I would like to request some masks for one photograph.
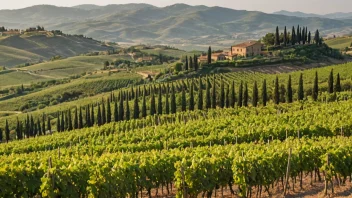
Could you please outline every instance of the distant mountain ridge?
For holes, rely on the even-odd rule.
[[[122,43],[170,44],[184,49],[188,46],[196,46],[205,48],[207,45],[220,46],[229,46],[236,42],[252,39],[258,39],[268,32],[273,32],[277,25],[281,30],[285,26],[291,27],[299,25],[304,26],[308,26],[310,31],[314,31],[320,28],[322,35],[335,34],[349,34],[352,30],[352,21],[346,20],[339,20],[317,17],[313,18],[309,17],[284,16],[276,14],[269,14],[261,12],[229,9],[230,8],[199,6],[191,6],[184,4],[179,4],[163,7],[158,7],[147,4],[127,4],[100,6],[87,4],[73,7],[59,7],[47,5],[34,6],[17,10],[0,10],[0,26],[4,23],[7,27],[14,28],[22,28],[30,26],[42,25],[47,29],[58,29],[71,34],[81,34],[101,40],[106,41],[114,41]]]
[[[282,11],[275,12],[272,14],[276,14],[288,16],[305,17],[318,17],[322,18],[337,19],[352,19],[352,12],[345,13],[341,12],[332,13],[323,15],[308,13],[298,12],[292,12],[284,10],[280,10]]]

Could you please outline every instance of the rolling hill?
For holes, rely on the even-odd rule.
[[[95,40],[82,37],[78,36],[60,35],[46,35],[42,34],[34,35],[20,35],[5,37],[0,37],[0,66],[14,67],[13,66],[25,63],[38,62],[52,58],[54,56],[68,57],[75,56],[85,53],[93,51],[101,51],[106,50],[111,48],[102,44],[102,43]]]
[[[114,41],[124,43],[171,44],[183,49],[193,49],[197,48],[202,49],[211,44],[213,46],[227,46],[240,41],[252,39],[258,39],[266,33],[274,30],[276,26],[280,27],[297,25],[308,26],[312,32],[319,28],[323,35],[333,34],[337,35],[351,32],[352,22],[348,20],[339,20],[317,17],[307,17],[286,16],[275,14],[268,14],[261,12],[238,10],[219,7],[191,6],[184,4],[177,4],[161,8],[146,4],[126,4],[122,5],[109,5],[105,6],[87,5],[81,5],[73,7],[58,7],[46,5],[30,7],[18,10],[0,10],[0,24],[6,22],[7,26],[13,28],[18,28],[32,26],[40,24],[49,29],[58,29],[71,34],[82,34],[99,40]]]
[[[274,12],[273,14],[285,15],[288,16],[305,17],[318,17],[322,18],[339,19],[352,19],[352,12],[345,13],[341,12],[332,13],[323,15],[308,13],[298,12],[292,12],[284,10],[280,10],[282,11]]]

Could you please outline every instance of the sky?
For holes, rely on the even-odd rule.
[[[352,0],[58,0],[8,0],[10,1],[1,0],[5,2],[0,3],[0,9],[15,9],[27,7],[35,5],[46,4],[61,6],[73,6],[81,4],[91,4],[102,5],[115,4],[138,3],[146,3],[161,7],[178,3],[185,3],[191,5],[197,5],[218,6],[241,10],[252,10],[261,11],[269,13],[282,10],[295,11],[299,11],[309,13],[324,14],[336,12],[352,12]]]

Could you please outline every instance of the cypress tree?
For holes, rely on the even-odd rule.
[[[208,57],[208,64],[211,64],[212,61],[211,58],[212,51],[210,45],[208,51],[207,57],[208,55],[207,59]]]
[[[188,56],[186,56],[185,63],[185,70],[188,71],[189,69]]]
[[[293,25],[292,29],[291,38],[291,44],[294,45],[296,44],[296,37],[295,28]]]
[[[187,104],[186,99],[185,87],[182,88],[181,103],[181,109],[183,112],[186,111],[186,107],[187,106],[186,102]]]
[[[50,135],[52,132],[51,125],[51,121],[49,115],[47,118],[47,129],[49,132]],[[45,136],[45,131],[44,134]]]
[[[243,82],[241,81],[239,89],[238,102],[238,107],[242,107],[243,105]]]
[[[279,85],[279,83],[278,76],[276,76],[275,84],[274,93],[274,103],[278,105],[280,101]]]
[[[314,84],[313,86],[312,97],[314,101],[317,101],[318,97],[318,74],[316,71],[315,75]]]
[[[315,33],[314,40],[316,45],[319,45],[320,41],[320,36],[318,28]]]
[[[61,132],[61,128],[60,123],[61,125],[60,119],[60,115],[58,111],[57,116],[57,123],[56,121],[57,132]]]
[[[224,84],[223,79],[221,76],[220,89],[220,107],[223,108],[225,107],[225,95]]]
[[[152,92],[150,104],[150,115],[152,116],[156,114],[156,108],[155,99],[155,95],[154,94],[155,90],[152,91]]]
[[[146,100],[146,90],[144,86],[144,91],[142,105],[142,116],[143,118],[147,116]]]
[[[195,71],[198,71],[199,66],[198,63],[198,58],[195,54],[194,56],[194,67]]]
[[[135,97],[134,100],[134,107],[133,112],[134,110],[133,117],[134,119],[138,119],[139,117],[140,112],[139,111],[138,97]]]
[[[125,120],[128,120],[126,121],[130,120],[130,111],[129,104],[129,100],[126,100],[126,114],[125,118],[126,116]]]
[[[90,105],[87,105],[86,114],[86,123],[87,127],[92,127],[90,126],[94,125],[94,114],[92,114],[93,118],[93,125],[91,122],[90,109]]]
[[[229,95],[230,89],[228,83],[227,86],[225,94],[225,104],[226,108],[229,108],[230,106],[230,100]]]
[[[97,125],[100,126],[102,125],[102,120],[101,111],[100,104],[98,104],[97,113]]]
[[[23,139],[21,137],[20,124],[18,118],[17,118],[16,133],[16,135],[18,140]],[[1,143],[1,139],[0,141]],[[2,137],[2,134],[1,135]]]
[[[193,70],[194,66],[193,64],[193,60],[191,56],[189,58],[189,70]]]
[[[280,44],[280,38],[279,29],[277,25],[276,29],[275,38],[275,46],[279,46]]]
[[[212,108],[215,109],[216,107],[216,87],[215,74],[213,77],[212,92],[212,102],[211,100],[212,104]]]
[[[89,121],[90,126],[89,124],[90,127],[95,125],[95,115],[94,110],[94,106],[92,103],[91,108],[91,112],[89,118],[90,116],[90,123]],[[98,122],[101,120],[101,116],[100,119]]]
[[[233,80],[232,82],[230,96],[230,106],[231,108],[235,107],[236,97],[235,88],[235,84]]]
[[[83,127],[83,120],[82,109],[80,106],[79,115],[79,120],[78,125],[78,129],[82,129]]]
[[[158,100],[158,115],[162,115],[163,113],[162,97],[162,93],[161,86],[159,83],[159,87]]]
[[[42,117],[42,134],[45,135],[46,134],[45,121],[45,115],[43,112]]]
[[[69,131],[73,130],[72,119],[71,111],[69,109],[67,113],[68,114],[67,118],[68,116],[68,129]]]
[[[34,120],[32,114],[30,117],[30,136],[33,137],[34,135]]]
[[[61,132],[65,131],[65,123],[64,114],[65,113],[61,112],[61,125],[60,123],[61,128]]]
[[[199,79],[199,83],[198,98],[198,104],[197,102],[198,106],[198,110],[203,110],[203,91],[202,87],[203,87],[202,83],[202,79],[200,77]]]
[[[267,90],[266,79],[264,79],[262,87],[262,100],[263,106],[266,106],[267,104]]]
[[[246,81],[244,88],[243,101],[243,106],[247,107],[248,105],[248,86]]]
[[[33,123],[33,137],[36,137],[38,133],[37,132],[37,123]]]
[[[252,105],[253,107],[257,107],[258,103],[259,94],[258,91],[257,81],[255,81],[253,86],[252,99]]]
[[[303,26],[302,35],[302,39],[301,37],[303,45],[306,43],[306,34],[305,36],[306,32],[305,34],[305,29]]]
[[[333,70],[331,70],[328,80],[328,91],[330,94],[334,92],[334,80],[333,77],[334,79],[333,74]]]
[[[119,112],[118,113],[119,117],[119,121],[123,121],[124,119],[124,106],[123,104],[124,100],[122,96],[122,92],[121,90],[120,94],[119,109],[118,107]]]
[[[308,39],[307,40],[309,45],[311,42],[311,32],[309,30],[308,37]]]
[[[172,83],[171,92],[171,113],[174,114],[176,113],[176,103],[175,90],[174,86]]]
[[[338,73],[337,75],[335,88],[335,92],[341,92],[341,87],[340,78],[340,74]]]
[[[308,41],[308,30],[306,26],[305,33],[305,40],[307,44]]]
[[[3,132],[1,128],[0,129],[0,143],[2,143],[3,139]]]
[[[101,112],[102,120],[102,124],[106,124],[107,119],[106,114],[105,102],[103,98],[102,100],[102,114]],[[126,101],[128,102],[128,98]]]
[[[10,139],[10,131],[7,119],[6,118],[5,125],[5,132],[6,142],[8,143]]]
[[[287,39],[288,41],[287,34],[287,30],[285,25],[284,32],[284,36],[283,41],[285,46],[287,46]]]
[[[210,109],[211,107],[211,103],[210,88],[210,84],[208,76],[206,79],[206,109]]]
[[[300,44],[300,28],[298,24],[296,31],[296,43]]]
[[[76,106],[74,116],[74,129],[78,129],[79,127],[78,128],[79,124],[78,115],[78,110]]]
[[[114,104],[114,122],[118,122],[119,121],[118,108],[117,101],[115,101]]]
[[[112,121],[112,117],[111,108],[110,100],[108,100],[107,103],[107,113],[106,122],[109,123]],[[134,98],[134,95],[133,96]]]
[[[280,101],[281,103],[285,103],[286,101],[285,96],[286,98],[286,90],[285,85],[281,84],[280,87]]]
[[[194,85],[192,80],[190,91],[189,107],[189,110],[192,111],[194,110],[195,103],[194,100]]]
[[[166,94],[165,105],[165,113],[168,114],[170,113],[170,109],[169,98],[169,84],[167,84]]]
[[[303,82],[303,75],[301,72],[299,80],[298,93],[298,99],[299,101],[304,99],[304,95]]]
[[[292,86],[291,75],[289,75],[289,77],[287,85],[287,90],[286,94],[287,100],[288,103],[292,103],[293,101],[293,93]]]

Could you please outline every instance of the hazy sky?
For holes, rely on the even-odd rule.
[[[266,12],[272,12],[281,10],[298,11],[323,14],[325,13],[340,12],[352,12],[352,0],[1,0],[0,9],[15,9],[41,4],[48,4],[60,6],[72,6],[82,4],[95,4],[100,5],[115,4],[138,3],[146,3],[155,5],[161,7],[177,3],[184,3],[192,5],[197,5],[218,6],[236,9],[255,10]]]

